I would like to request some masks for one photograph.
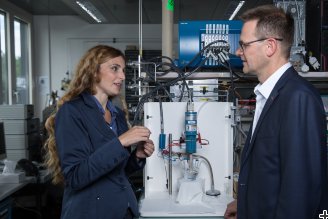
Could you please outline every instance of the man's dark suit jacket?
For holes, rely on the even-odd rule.
[[[318,214],[322,213],[323,209],[328,210],[327,200],[328,196],[327,168],[326,117],[321,98],[317,90],[296,72],[292,66],[279,79],[266,102],[252,137],[251,136],[251,126],[243,151],[238,185],[238,219],[319,219]]]
[[[115,134],[106,123],[94,100],[90,94],[84,93],[77,98],[71,101],[67,102],[61,107],[56,115],[55,125],[56,141],[62,169],[65,180],[65,188],[62,206],[62,212],[61,219],[118,219],[123,218],[129,207],[136,217],[139,215],[138,206],[136,198],[127,177],[128,174],[142,168],[145,164],[145,158],[140,166],[136,160],[135,153],[130,154],[128,150],[124,148]],[[124,133],[128,128],[123,112],[117,108],[119,112],[117,118],[118,135]]]

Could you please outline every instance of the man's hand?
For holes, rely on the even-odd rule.
[[[226,219],[237,219],[237,200],[235,200],[233,201],[227,205],[227,208],[225,212],[224,217]]]

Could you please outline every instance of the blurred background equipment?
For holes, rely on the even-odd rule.
[[[4,125],[5,134],[6,150],[7,157],[9,160],[13,160],[17,161],[24,158],[36,161],[41,161],[41,151],[40,124],[40,119],[34,117],[34,105],[16,104],[18,105],[0,105],[0,120],[3,121]]]

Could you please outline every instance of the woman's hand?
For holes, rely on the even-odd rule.
[[[149,129],[145,127],[141,126],[134,126],[126,132],[119,136],[119,140],[124,147],[129,147],[133,144],[140,142],[147,142],[151,133]]]
[[[152,155],[154,151],[154,144],[152,140],[150,139],[146,140],[148,141],[140,142],[138,145],[136,151],[137,149],[136,153],[136,157],[140,159],[145,158],[146,158]]]

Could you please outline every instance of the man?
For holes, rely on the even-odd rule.
[[[260,82],[253,90],[257,96],[256,110],[253,124],[249,132],[242,155],[238,186],[238,199],[228,205],[225,215],[225,219],[317,219],[324,210],[328,210],[327,203],[328,190],[327,169],[326,120],[325,113],[320,95],[314,87],[297,73],[289,62],[290,50],[293,42],[294,32],[294,22],[291,15],[272,5],[265,5],[247,11],[240,17],[244,22],[240,38],[240,46],[236,53],[243,60],[243,70],[245,74],[255,74]]]

